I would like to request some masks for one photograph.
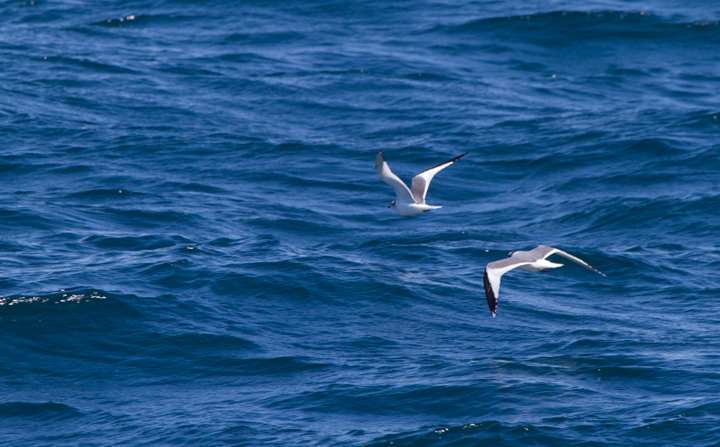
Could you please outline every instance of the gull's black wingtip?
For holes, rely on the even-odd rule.
[[[380,175],[382,167],[385,162],[383,151],[379,151],[375,159],[375,168],[376,170]]]
[[[607,277],[608,276],[604,273],[593,267],[589,265],[588,264],[589,269],[590,269],[595,272],[603,276],[603,277]]]
[[[451,160],[452,162],[453,160],[453,162],[458,160],[468,154],[470,152],[466,152],[458,156]]]
[[[432,170],[441,166],[448,165],[453,163],[467,154],[469,152],[467,152],[463,154],[455,157],[430,168],[426,169],[425,171],[421,172],[421,174],[428,171]]]
[[[461,158],[468,154],[468,152],[466,152],[462,154],[458,156],[457,156],[452,159],[437,166],[443,165],[442,164],[453,163],[460,159]]]
[[[497,316],[496,315],[498,301],[493,291],[491,286],[486,268],[484,272],[484,277],[483,277],[485,293],[486,293],[486,298],[488,305],[493,317]]]

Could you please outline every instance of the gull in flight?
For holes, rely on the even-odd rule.
[[[508,258],[492,262],[487,265],[484,274],[484,285],[487,302],[493,317],[496,317],[499,290],[502,275],[511,270],[517,268],[527,271],[547,273],[549,268],[555,268],[560,267],[564,264],[559,264],[548,261],[546,258],[554,254],[560,255],[597,273],[603,276],[607,276],[582,260],[559,249],[543,245],[541,245],[530,251],[515,251],[510,253]]]
[[[403,181],[392,172],[384,158],[383,152],[381,150],[377,155],[375,161],[375,168],[382,180],[391,186],[395,192],[397,197],[388,208],[393,207],[397,213],[403,216],[411,216],[420,214],[433,209],[441,208],[441,206],[430,206],[425,203],[425,199],[430,182],[437,173],[443,169],[449,166],[462,157],[467,154],[467,152],[432,168],[426,170],[415,176],[412,180],[412,189],[408,188]]]

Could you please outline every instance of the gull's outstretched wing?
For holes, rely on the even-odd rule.
[[[582,260],[576,257],[571,255],[566,252],[556,248],[543,245],[541,245],[530,251],[531,254],[539,259],[545,259],[551,255],[556,254],[566,258],[603,276],[608,276],[594,268]]]
[[[508,258],[492,262],[487,265],[484,274],[484,286],[488,305],[493,317],[497,316],[496,315],[501,278],[503,274],[515,268],[532,263],[528,261],[523,261],[512,258]]]
[[[430,182],[436,173],[449,166],[467,154],[467,152],[463,154],[429,169],[428,169],[417,175],[412,180],[411,189],[412,195],[418,204],[425,204],[425,199]]]
[[[375,168],[381,179],[391,186],[397,195],[397,200],[403,202],[416,203],[409,189],[390,169],[384,158],[383,152],[381,150],[377,155],[375,161]]]

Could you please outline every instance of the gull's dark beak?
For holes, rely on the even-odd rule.
[[[387,206],[387,208],[391,208],[391,206]]]

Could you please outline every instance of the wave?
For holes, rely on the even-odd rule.
[[[127,298],[123,296],[109,293],[102,290],[82,287],[75,287],[52,293],[39,294],[15,295],[0,297],[0,305],[3,312],[17,314],[28,314],[41,313],[45,310],[56,309],[62,308],[56,305],[66,304],[66,305],[86,303],[96,300],[105,300],[109,297],[114,306],[121,305]],[[9,309],[13,306],[17,307],[13,310]],[[129,310],[129,306],[124,309]]]
[[[101,21],[92,23],[92,25],[106,27],[118,28],[123,27],[135,27],[159,25],[176,25],[180,22],[189,21],[196,19],[196,17],[178,14],[130,14],[126,16],[114,17]]]
[[[31,402],[6,402],[0,404],[0,418],[28,418],[39,421],[59,421],[76,418],[83,416],[83,412],[74,407],[65,404],[53,402],[43,402],[39,403]]]
[[[244,44],[255,45],[273,45],[293,43],[301,41],[305,39],[305,35],[301,33],[288,31],[284,32],[263,32],[241,33],[233,33],[225,38],[225,42],[232,43],[240,42]]]
[[[616,417],[598,418],[592,423],[583,423],[575,420],[574,416],[550,418],[546,423],[504,423],[492,420],[456,425],[447,425],[404,433],[385,436],[365,445],[372,447],[377,447],[390,445],[402,447],[418,446],[451,447],[468,447],[480,445],[549,445],[561,447],[592,445],[605,446],[625,444],[631,442],[641,445],[646,442],[650,432],[655,443],[676,444],[678,433],[691,444],[710,445],[716,441],[720,429],[712,429],[708,432],[693,430],[693,425],[685,415],[676,414],[665,420],[643,423],[632,429],[620,430],[612,430]]]
[[[155,236],[151,235],[139,236],[111,237],[101,236],[94,235],[86,238],[81,242],[89,244],[101,249],[108,249],[134,251],[138,251],[155,250],[173,247],[177,245],[184,245],[193,244],[190,240],[179,235],[171,236]]]
[[[50,56],[43,59],[43,60],[55,64],[60,67],[66,68],[70,70],[75,70],[79,68],[85,69],[90,72],[115,74],[122,75],[140,75],[141,72],[119,65],[98,62],[87,59],[81,59],[64,56]]]
[[[471,447],[479,444],[498,445],[519,445],[530,441],[536,445],[577,446],[580,441],[592,441],[595,437],[574,437],[566,431],[554,427],[534,424],[508,424],[490,420],[454,426],[442,426],[411,432],[385,436],[365,445],[370,447],[391,445],[402,447],[419,446],[417,445],[444,447]],[[595,441],[604,441],[599,438]]]
[[[648,12],[624,12],[607,11],[588,12],[559,11],[527,15],[489,18],[470,21],[459,25],[434,27],[428,31],[432,33],[463,34],[479,34],[488,33],[521,39],[530,39],[534,42],[550,46],[567,46],[600,39],[608,41],[628,40],[681,41],[696,41],[704,43],[717,43],[720,26],[718,21],[675,22]]]

